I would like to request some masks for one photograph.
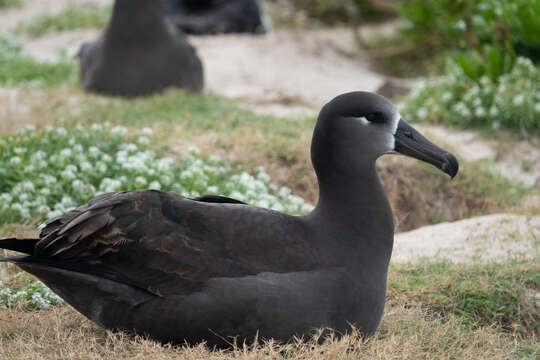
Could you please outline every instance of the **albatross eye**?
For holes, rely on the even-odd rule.
[[[369,122],[374,123],[384,123],[384,115],[380,112],[376,112],[368,114],[365,117]]]

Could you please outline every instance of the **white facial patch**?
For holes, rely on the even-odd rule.
[[[391,129],[391,134],[387,139],[387,147],[389,150],[388,149],[387,153],[395,153],[395,135],[401,119],[401,114],[397,111],[395,111],[393,116],[390,131]]]
[[[364,117],[356,117],[355,119],[364,125],[368,125],[371,123]]]
[[[394,136],[396,132],[399,124],[399,122],[401,119],[402,118],[400,113],[397,111],[396,111],[392,120],[393,121],[392,126],[392,133]]]

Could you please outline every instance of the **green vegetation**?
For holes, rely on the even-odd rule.
[[[522,56],[537,59],[540,55],[540,3],[534,0],[517,0],[513,1],[499,0],[464,1],[440,0],[401,0],[399,8],[401,16],[409,21],[408,26],[403,30],[403,34],[417,43],[438,48],[454,48],[462,50],[472,50],[484,55],[486,46],[497,49],[505,56],[513,57]]]
[[[465,325],[475,328],[496,326],[524,338],[540,335],[540,311],[535,303],[535,295],[540,289],[540,266],[538,262],[521,262],[517,263],[458,265],[447,262],[425,262],[417,264],[392,266],[389,278],[389,292],[390,304],[407,304],[411,306],[421,306],[437,317],[446,318],[450,313],[462,318]]]
[[[70,5],[58,13],[53,14],[43,13],[31,19],[18,25],[16,29],[17,33],[35,37],[43,36],[48,33],[55,32],[70,31],[85,28],[101,28],[105,27],[109,20],[111,12],[111,6],[99,6],[101,7],[86,5]]]
[[[478,82],[465,74],[461,67],[450,64],[448,68],[448,73],[444,78],[432,80],[421,86],[405,100],[402,113],[407,118],[430,123],[440,123],[453,126],[468,127],[487,127],[495,130],[502,128],[521,131],[534,135],[540,136],[540,69],[532,64],[529,59],[519,58],[511,71],[495,80],[487,76],[482,76]]]
[[[0,304],[10,308],[17,308],[27,310],[34,310],[43,309],[63,303],[63,300],[41,282],[37,281],[27,273],[20,272],[6,282],[0,281]]]
[[[241,170],[224,165],[219,157],[204,158],[199,156],[198,150],[194,148],[182,156],[180,165],[176,165],[173,158],[160,156],[149,149],[153,129],[143,127],[137,139],[125,137],[129,129],[122,126],[111,126],[107,124],[95,124],[89,129],[79,125],[69,128],[49,126],[45,132],[37,132],[31,127],[22,130],[15,136],[7,136],[0,140],[0,177],[4,180],[0,184],[0,224],[17,223],[37,218],[43,220],[57,216],[77,206],[81,205],[100,193],[134,189],[160,189],[177,192],[192,197],[208,194],[230,196],[254,205],[295,214],[309,211],[311,207],[300,198],[291,194],[288,188],[278,189],[270,183],[270,178],[262,168],[257,169],[255,176]]]
[[[38,61],[29,55],[25,53],[21,46],[15,42],[13,38],[5,34],[0,36],[0,85],[9,86],[25,86],[38,87],[57,86],[66,84],[71,85],[75,85],[78,81],[78,77],[76,69],[76,64],[72,61],[65,59],[57,63],[51,63]]]
[[[24,2],[26,0],[0,0],[0,9],[5,8],[13,7],[17,7],[21,6]]]

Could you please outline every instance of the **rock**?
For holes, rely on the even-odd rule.
[[[507,214],[495,214],[446,223],[427,226],[408,232],[396,234],[392,262],[401,263],[417,260],[422,258],[448,260],[457,263],[470,263],[474,261],[480,261],[503,262],[513,260],[532,259],[537,255],[538,243],[540,236],[540,216],[530,216]]]

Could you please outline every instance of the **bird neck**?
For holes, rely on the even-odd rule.
[[[164,13],[162,1],[152,0],[116,0],[114,6],[112,16],[106,34],[106,41],[116,42],[120,41],[124,43],[128,42],[143,42],[154,41],[162,36],[166,31],[166,25],[164,19]]]
[[[317,206],[310,215],[314,223],[329,224],[334,227],[333,231],[340,237],[339,241],[349,241],[356,242],[361,247],[370,244],[381,251],[389,261],[393,244],[394,226],[392,210],[378,176],[374,160],[366,161],[363,167],[353,167],[361,170],[348,169],[342,172],[334,171],[325,172],[324,176],[317,174],[319,182],[319,200]]]

